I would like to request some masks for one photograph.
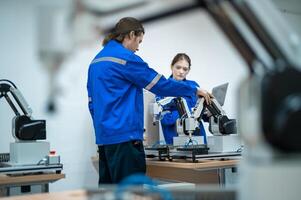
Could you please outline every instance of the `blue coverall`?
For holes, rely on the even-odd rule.
[[[161,124],[166,144],[173,144],[173,137],[174,137],[178,135],[176,131],[176,121],[179,117],[179,114],[175,104],[173,102],[173,104],[165,106],[163,110],[169,111],[169,113],[165,114],[161,120]],[[197,101],[197,96],[195,95],[191,95],[193,96],[188,96],[184,97],[186,101],[189,108],[190,109],[194,107]],[[199,126],[200,130],[194,132],[193,135],[197,135],[204,136],[204,143],[207,144],[206,132],[202,123],[202,121]],[[182,81],[178,81],[184,83],[193,87],[199,87],[199,85],[194,81],[193,81],[185,79]],[[157,96],[156,99],[157,100],[164,98],[164,97]],[[174,80],[171,75],[169,79],[170,80]]]
[[[148,66],[140,57],[115,40],[110,40],[92,61],[89,67],[87,86],[89,102],[89,108],[93,121],[93,125],[95,130],[96,142],[99,148],[100,163],[99,172],[99,183],[117,183],[123,178],[131,174],[139,172],[145,173],[145,156],[142,142],[144,129],[143,122],[143,88],[151,92],[161,96],[195,96],[198,89],[194,86],[167,79]]]

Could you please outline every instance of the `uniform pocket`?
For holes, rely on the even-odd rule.
[[[131,141],[132,147],[138,151],[138,152],[143,153],[144,153],[144,149],[142,141],[138,140],[133,140],[135,141]]]
[[[135,169],[136,167],[137,172],[145,173],[146,171],[146,165],[145,154],[143,144],[141,140],[133,140],[135,141],[131,141],[130,144],[132,148],[133,152],[135,156],[134,158],[136,162],[135,165]]]

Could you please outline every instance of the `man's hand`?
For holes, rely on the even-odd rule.
[[[205,90],[203,89],[198,88],[197,91],[197,95],[200,97],[204,97],[205,99],[206,104],[209,105],[211,104],[211,98],[213,98],[213,95]]]

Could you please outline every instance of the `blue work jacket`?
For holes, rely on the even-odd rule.
[[[164,107],[164,110],[169,112],[165,114],[161,120],[161,125],[164,137],[166,144],[173,144],[173,137],[174,137],[178,135],[176,131],[176,121],[179,117],[179,114],[177,109],[175,103],[171,103],[171,104]],[[188,96],[184,97],[190,110],[194,107],[197,101],[197,96],[195,95],[191,95],[193,96]],[[204,143],[207,144],[207,142],[206,133],[203,125],[201,121],[199,128],[201,129],[199,131],[195,131],[192,135],[200,136],[204,136]],[[185,79],[183,81],[179,81],[177,82],[182,82],[190,86],[195,87],[199,87],[199,85],[194,81],[193,81]],[[157,96],[155,100],[159,100],[163,98],[165,98],[161,96]],[[171,76],[168,80],[174,80]],[[209,119],[205,118],[203,119],[206,121]]]
[[[143,87],[156,95],[165,96],[195,96],[197,88],[194,86],[181,83],[172,80],[168,80],[151,68],[138,56],[132,51],[126,48],[120,43],[115,40],[110,40],[92,61],[89,67],[87,86],[89,101],[88,105],[93,121],[93,125],[95,130],[96,140],[96,144],[101,145],[115,144],[125,142],[132,140],[143,140],[143,133],[144,129],[143,122]]]

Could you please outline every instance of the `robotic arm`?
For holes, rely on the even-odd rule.
[[[164,110],[164,106],[166,106],[172,103],[175,103],[177,107],[179,114],[180,118],[177,121],[177,133],[180,135],[184,135],[182,134],[189,135],[190,138],[192,134],[199,126],[199,122],[195,117],[194,113],[191,113],[189,108],[185,99],[181,97],[167,97],[157,101],[150,106],[152,106],[153,122],[154,123],[157,121],[161,120],[164,115],[169,112]],[[201,101],[204,102],[204,100]]]
[[[204,98],[199,98],[195,106],[192,110],[192,112],[191,113],[189,109],[186,100],[183,98],[178,98],[176,102],[177,107],[180,117],[177,121],[177,126],[176,124],[177,132],[180,135],[189,135],[190,139],[192,137],[192,133],[199,128],[200,121],[204,110]]]
[[[176,127],[178,135],[187,135],[191,138],[194,131],[199,128],[200,121],[205,110],[208,109],[212,115],[209,118],[209,131],[214,135],[227,135],[236,133],[236,119],[229,119],[226,115],[224,111],[221,107],[217,100],[213,98],[211,105],[206,105],[204,102],[204,98],[199,98],[195,106],[192,110],[192,113],[190,110],[185,99],[181,97],[175,98],[177,97],[167,97],[156,102],[152,105],[153,107],[153,113],[154,117],[153,122],[160,120],[164,115],[164,111],[163,107],[175,101],[180,117],[177,121]]]
[[[237,132],[236,123],[236,119],[229,119],[224,111],[221,106],[214,97],[210,105],[206,105],[204,102],[204,98],[199,98],[191,114],[187,106],[187,104],[184,98],[182,98],[177,101],[177,107],[179,111],[181,117],[177,125],[177,129],[178,133],[182,133],[182,132],[191,137],[191,134],[199,127],[199,123],[206,109],[210,111],[211,115],[209,118],[209,130],[212,134],[217,136],[220,135],[225,135],[234,134]]]
[[[155,101],[155,103],[152,103],[151,106],[150,110],[152,115],[153,115],[153,124],[154,124],[158,121],[162,119],[162,118],[166,112],[165,110],[164,112],[164,106],[165,106],[173,102],[176,98],[177,97],[168,97]]]
[[[32,116],[32,111],[21,93],[18,89],[13,82],[4,79],[0,79],[0,99],[4,97],[14,112],[16,116],[12,119],[12,133],[14,137],[18,140],[42,140],[46,139],[46,120],[33,120],[31,114]],[[19,109],[15,106],[18,105]]]
[[[212,102],[210,105],[206,105],[206,107],[210,112],[212,114],[209,118],[209,131],[214,135],[222,135],[237,134],[236,121],[235,119],[229,119],[224,111],[221,106],[216,99],[215,100],[213,97]]]

